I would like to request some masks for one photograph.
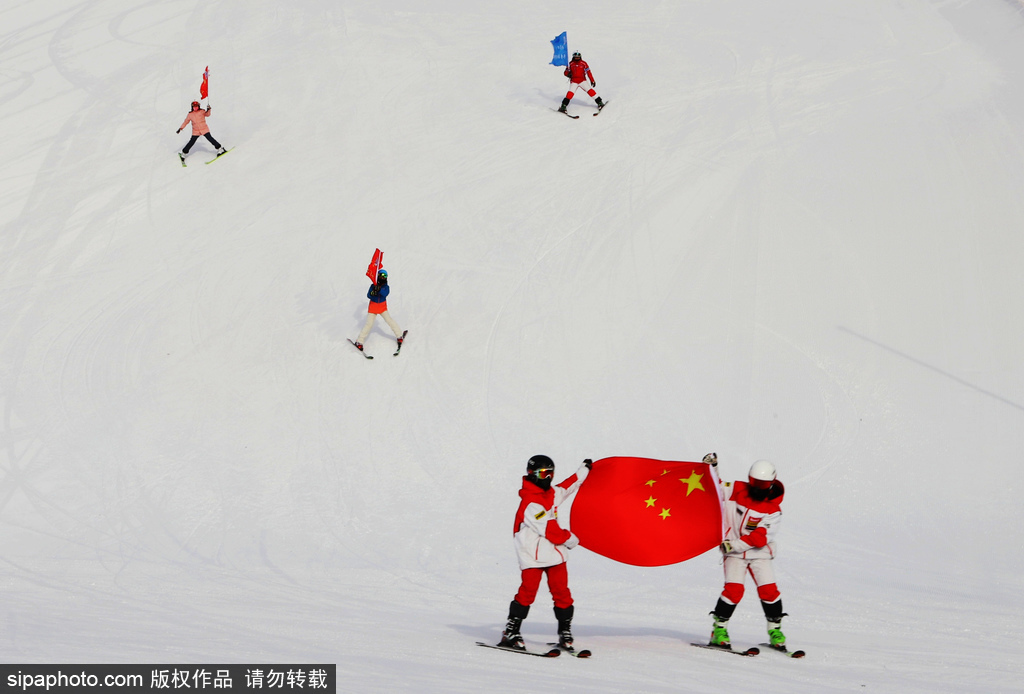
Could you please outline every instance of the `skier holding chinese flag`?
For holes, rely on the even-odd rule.
[[[187,144],[178,152],[182,165],[185,166],[185,160],[196,141],[202,136],[206,138],[215,149],[218,158],[228,151],[213,137],[206,122],[212,111],[212,106],[208,104],[204,111],[199,101],[192,101],[190,111],[176,133],[180,134],[185,127],[191,124],[191,137]],[[208,99],[209,79],[209,66],[204,70],[200,91],[201,99]]]
[[[709,645],[730,649],[727,624],[744,593],[744,582],[747,572],[753,577],[766,619],[770,645],[774,648],[785,651],[786,640],[780,626],[784,616],[780,592],[776,584],[772,564],[776,551],[775,538],[782,515],[781,506],[785,490],[773,464],[760,459],[750,467],[747,482],[722,483],[722,499],[724,503],[723,530],[724,538],[720,546],[724,559],[725,585],[712,614],[714,623]],[[717,454],[709,453],[703,460],[713,466],[717,466]]]
[[[226,149],[211,135],[209,127],[206,123],[206,118],[210,116],[213,107],[208,106],[204,111],[199,101],[192,101],[191,110],[177,131],[178,133],[191,123],[192,131],[190,139],[178,154],[183,164],[192,147],[200,136],[204,136],[215,148],[218,157],[226,153]]]
[[[571,651],[573,642],[571,623],[574,613],[574,602],[568,586],[567,551],[578,545],[580,540],[570,531],[562,527],[558,521],[558,508],[577,493],[591,469],[592,461],[587,459],[573,475],[556,485],[552,485],[555,468],[553,460],[545,455],[535,455],[529,459],[519,494],[521,500],[514,522],[514,540],[521,572],[521,586],[510,604],[508,618],[499,646],[519,650],[525,650],[520,627],[537,595],[541,578],[545,575],[554,601],[554,612],[558,623],[559,647]]]

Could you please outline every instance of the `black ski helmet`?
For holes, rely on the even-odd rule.
[[[582,60],[582,57],[580,52],[574,52],[572,56],[572,60],[574,61],[578,60]]]
[[[547,490],[551,486],[554,473],[555,465],[552,459],[545,455],[535,455],[529,459],[527,466],[527,479],[543,489]]]

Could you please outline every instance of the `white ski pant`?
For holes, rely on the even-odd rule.
[[[402,332],[398,325],[390,315],[388,311],[385,311],[380,314],[368,313],[365,324],[356,341],[362,345],[368,336],[374,325],[378,314],[382,317],[395,334],[396,338],[401,338]]]
[[[583,82],[577,84],[570,81],[568,85],[567,98],[572,99],[577,92],[581,92],[588,95],[596,101],[599,97],[588,81],[584,80]]]
[[[723,566],[725,577],[725,584],[722,594],[723,599],[732,604],[738,604],[744,593],[744,583],[747,572],[751,575],[757,587],[759,598],[765,603],[773,603],[781,599],[775,580],[774,571],[771,558],[746,559],[741,556],[729,555],[724,558]]]
[[[772,564],[772,559],[765,558],[757,559],[745,559],[740,556],[725,556],[723,566],[726,583],[744,583],[746,574],[748,570],[757,586],[775,583],[774,570]]]

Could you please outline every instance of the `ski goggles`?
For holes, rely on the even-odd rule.
[[[553,477],[554,469],[539,469],[534,471],[533,475],[539,479],[547,479]]]

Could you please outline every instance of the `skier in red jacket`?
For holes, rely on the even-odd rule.
[[[770,645],[778,650],[785,650],[786,639],[781,629],[781,621],[784,616],[781,595],[776,583],[772,564],[776,551],[775,539],[782,516],[781,506],[785,491],[783,484],[777,479],[775,466],[767,460],[758,460],[750,468],[747,482],[739,481],[721,484],[724,508],[724,538],[720,548],[724,558],[725,585],[711,616],[715,619],[709,645],[730,648],[727,624],[744,593],[744,578],[749,574],[754,580],[767,622]],[[703,461],[717,467],[717,454],[709,453]]]
[[[568,586],[568,576],[566,568],[566,552],[579,544],[578,538],[558,523],[558,506],[566,502],[576,493],[588,474],[592,464],[590,459],[585,460],[576,473],[553,487],[554,463],[547,455],[536,455],[529,459],[520,494],[521,500],[514,523],[514,539],[521,572],[521,585],[509,608],[508,620],[499,645],[520,650],[525,649],[520,629],[522,621],[526,618],[535,599],[542,576],[547,575],[548,586],[554,601],[554,612],[558,623],[559,645],[570,650],[573,642],[571,627],[574,610],[573,598]]]
[[[558,110],[566,114],[569,102],[578,90],[585,90],[586,94],[595,100],[599,111],[606,105],[594,89],[596,82],[588,65],[582,58],[580,52],[574,52],[571,61],[564,71],[564,75],[569,78],[569,89]],[[584,81],[589,81],[590,87],[585,86]]]

